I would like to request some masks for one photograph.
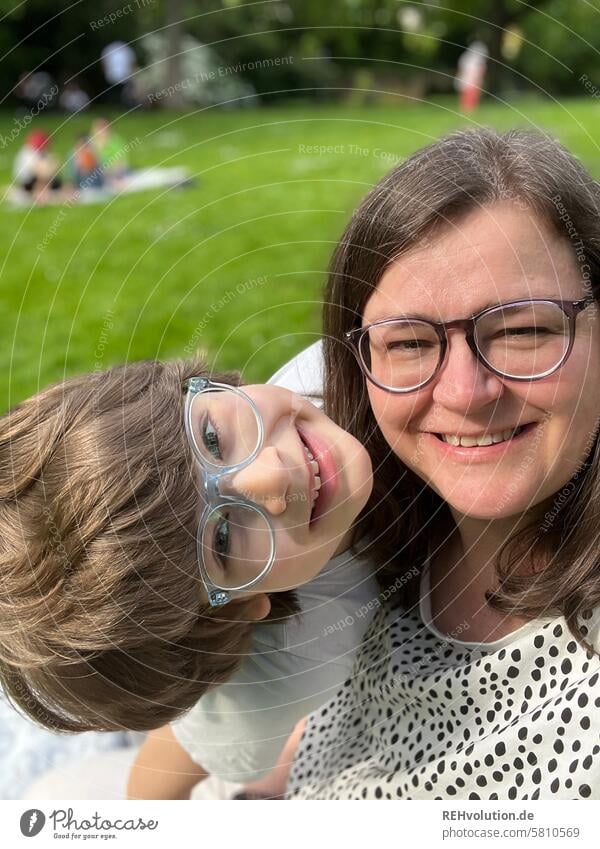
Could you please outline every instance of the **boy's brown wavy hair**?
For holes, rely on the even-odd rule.
[[[44,389],[0,418],[0,679],[10,702],[39,724],[56,731],[147,730],[163,726],[191,708],[208,689],[230,678],[248,650],[252,631],[247,602],[232,603],[216,611],[208,607],[199,576],[195,544],[199,495],[193,476],[194,460],[184,431],[182,380],[208,372],[200,358],[167,362],[142,361],[68,379]],[[271,619],[299,612],[294,592],[271,595]],[[237,374],[212,375],[216,380],[238,386]]]

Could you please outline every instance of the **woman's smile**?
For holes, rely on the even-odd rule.
[[[422,432],[425,437],[433,437],[429,444],[446,458],[458,461],[477,462],[484,462],[488,460],[493,460],[516,449],[527,448],[538,427],[538,422],[532,422],[525,425],[520,425],[503,429],[491,429],[483,433],[479,432],[472,435],[444,434],[429,432]]]

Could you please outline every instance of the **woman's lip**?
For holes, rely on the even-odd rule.
[[[339,474],[337,463],[328,444],[312,431],[308,432],[302,428],[296,427],[302,439],[319,465],[321,484],[318,497],[314,505],[310,522],[311,529],[321,516],[325,514],[332,502],[338,485]]]
[[[529,437],[537,427],[538,422],[531,422],[524,426],[522,431],[516,436],[504,441],[487,446],[475,446],[471,447],[459,446],[454,446],[438,438],[434,432],[425,432],[425,436],[429,437],[433,444],[435,444],[444,455],[456,459],[465,459],[472,462],[483,461],[497,456],[520,444]]]

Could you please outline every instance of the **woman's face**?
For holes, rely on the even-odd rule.
[[[317,575],[340,546],[356,517],[368,500],[372,486],[371,462],[368,453],[356,439],[336,425],[314,405],[286,389],[270,385],[249,385],[242,389],[256,404],[264,423],[264,439],[262,448],[254,461],[221,484],[220,492],[228,496],[239,496],[262,506],[269,515],[275,532],[275,560],[269,573],[248,591],[235,593],[236,597],[293,589],[309,581]],[[247,433],[239,433],[241,418],[231,406],[231,393],[219,393],[207,416],[207,407],[200,404],[192,405],[190,422],[197,445],[205,446],[213,456],[227,460],[227,452],[244,443]],[[220,586],[240,585],[248,581],[249,564],[259,550],[264,551],[260,532],[241,530],[239,524],[229,520],[226,527],[215,527],[220,543],[225,533],[228,556],[211,559],[211,578]]]
[[[446,358],[434,380],[423,388],[403,396],[391,394],[367,382],[373,413],[385,438],[395,454],[446,501],[454,514],[484,519],[513,517],[549,499],[567,483],[590,451],[600,412],[600,337],[594,305],[578,315],[574,347],[565,364],[555,373],[540,380],[519,382],[498,377],[477,362],[460,329],[449,330]],[[491,304],[526,298],[579,299],[586,296],[576,252],[566,237],[560,238],[532,214],[508,201],[473,211],[454,224],[448,224],[428,244],[406,253],[388,268],[364,309],[363,326],[384,317],[418,315],[437,322],[469,317]],[[471,436],[495,435],[524,424],[533,424],[520,435],[487,447],[456,447],[441,440],[438,435]]]

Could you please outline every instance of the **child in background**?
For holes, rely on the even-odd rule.
[[[62,186],[62,182],[59,175],[60,164],[58,160],[50,150],[50,137],[46,132],[39,130],[33,130],[27,136],[24,144],[17,154],[13,168],[13,176],[16,186],[31,195],[32,199],[41,202],[47,199],[50,193],[58,193]]]
[[[265,775],[276,763],[297,722],[328,700],[347,676],[368,620],[356,612],[370,608],[378,590],[369,563],[349,554],[353,523],[371,492],[371,464],[364,447],[308,402],[278,386],[251,386],[235,392],[236,374],[209,379],[202,362],[190,361],[134,363],[65,381],[41,392],[0,419],[0,565],[4,579],[0,601],[0,674],[7,694],[27,715],[46,727],[66,731],[173,728],[199,769],[192,784],[215,769],[230,780],[249,780]],[[158,773],[157,795],[182,792]]]
[[[86,189],[90,188],[99,189],[103,187],[104,183],[104,175],[98,159],[88,136],[82,133],[77,139],[72,153],[70,159],[70,169],[73,182],[78,189]]]
[[[126,153],[126,145],[122,137],[114,132],[109,122],[103,118],[98,118],[92,124],[91,139],[103,173],[108,181],[119,181],[128,175],[131,170],[128,163]]]

